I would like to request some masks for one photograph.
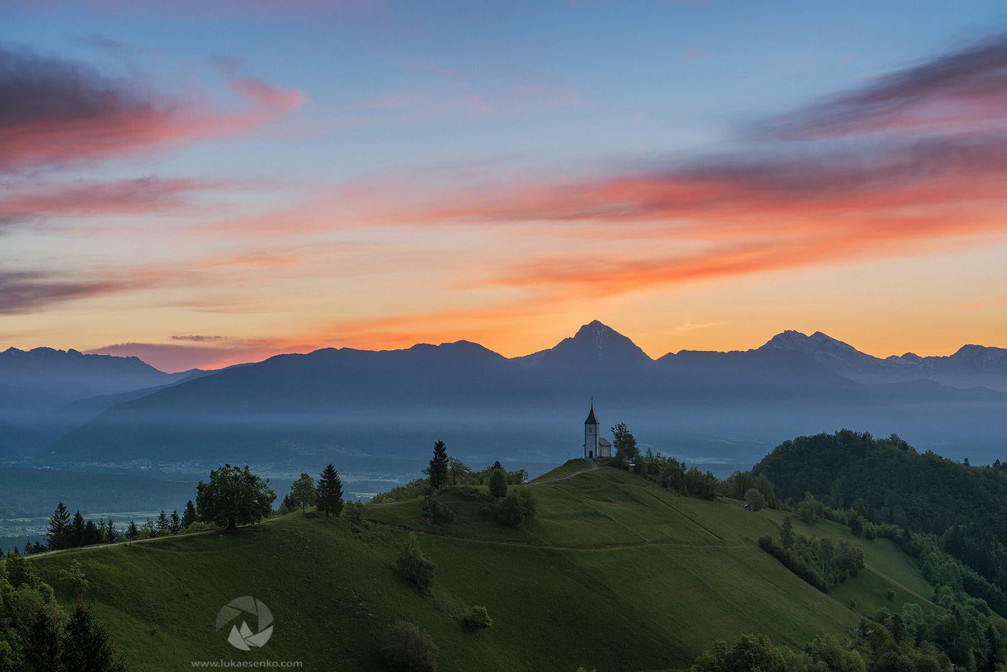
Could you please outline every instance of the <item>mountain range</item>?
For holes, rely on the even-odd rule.
[[[873,357],[822,333],[782,332],[757,349],[727,352],[681,351],[653,359],[622,334],[595,320],[548,350],[510,359],[468,341],[384,351],[327,348],[306,354],[279,355],[261,362],[221,370],[164,374],[139,360],[41,348],[27,352],[11,349],[0,353],[0,456],[82,468],[144,468],[232,461],[291,471],[338,459],[345,469],[382,473],[408,473],[424,463],[433,440],[443,438],[457,455],[475,462],[500,459],[532,464],[553,462],[580,451],[583,418],[593,397],[604,427],[625,420],[643,446],[727,469],[751,463],[788,436],[850,427],[882,434],[899,433],[921,448],[980,461],[997,457],[1007,418],[1007,349],[968,345],[947,357]]]

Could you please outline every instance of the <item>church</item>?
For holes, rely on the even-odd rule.
[[[585,427],[584,432],[585,439],[584,444],[584,458],[588,459],[599,458],[611,458],[611,445],[608,440],[600,436],[600,423],[595,414],[592,400],[590,412],[584,424]]]

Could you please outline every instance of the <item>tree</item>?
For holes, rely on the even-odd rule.
[[[389,668],[396,672],[437,672],[437,655],[439,650],[428,633],[414,624],[403,621],[397,621],[387,628],[385,639],[384,654]]]
[[[61,669],[67,672],[121,672],[126,668],[115,659],[113,647],[108,630],[93,618],[90,608],[78,602],[65,627],[64,643],[62,647],[60,658],[63,665]]]
[[[300,507],[303,513],[306,507],[315,503],[317,495],[314,480],[306,473],[302,473],[298,479],[291,484],[290,493],[291,499],[293,504]]]
[[[26,631],[23,633],[22,664],[18,669],[27,672],[50,672],[61,669],[60,663],[62,639],[59,624],[53,611],[47,605],[40,605],[28,619]]]
[[[751,488],[745,492],[745,500],[752,511],[758,511],[765,507],[767,503],[765,496],[756,488]]]
[[[440,491],[447,483],[448,458],[445,443],[439,440],[434,443],[433,456],[429,465],[429,478],[431,487],[436,491]]]
[[[316,493],[317,508],[325,513],[327,521],[330,515],[339,516],[344,506],[342,485],[338,473],[330,462],[323,471],[318,482]]]
[[[83,545],[85,540],[85,531],[86,525],[85,520],[79,510],[77,510],[73,517],[70,534],[72,547],[79,547]]]
[[[181,519],[177,511],[178,510],[174,510],[170,516],[169,521],[169,529],[172,534],[176,534],[180,531],[181,527]]]
[[[806,492],[804,500],[796,506],[796,511],[803,521],[808,524],[815,524],[822,516],[824,512],[824,505],[815,499],[811,492]]]
[[[170,529],[170,522],[164,510],[162,509],[157,519],[156,524],[156,529],[158,536],[163,534]]]
[[[87,520],[85,524],[82,541],[82,545],[84,546],[97,544],[101,542],[101,532],[96,523],[92,520]]]
[[[507,495],[507,482],[506,477],[501,469],[493,469],[490,475],[488,482],[489,490],[492,496],[498,499]]]
[[[451,485],[456,485],[460,482],[464,483],[471,477],[472,473],[471,469],[467,466],[458,458],[451,457],[448,461],[448,480]]]
[[[67,508],[60,500],[50,519],[48,530],[46,534],[47,547],[51,550],[56,550],[68,547],[68,541],[70,522],[70,515]]]
[[[226,526],[228,530],[233,529],[239,524],[257,523],[271,512],[275,494],[262,479],[251,473],[247,465],[243,470],[238,467],[228,464],[211,472],[209,483],[199,482],[197,486],[196,506],[200,520]]]
[[[83,597],[89,586],[89,583],[82,565],[79,560],[75,559],[70,564],[69,568],[59,570],[58,575],[58,580],[66,587],[68,591],[79,599]]]
[[[781,544],[785,549],[789,549],[792,547],[794,540],[794,535],[792,522],[790,517],[788,515],[784,520],[781,532]]]
[[[119,535],[111,518],[111,516],[106,523],[104,535],[107,543],[113,543],[117,541],[119,537]]]
[[[613,434],[614,444],[617,453],[612,463],[621,468],[627,468],[631,463],[635,463],[639,458],[639,451],[635,437],[629,431],[625,423],[621,422],[611,428]]]
[[[197,520],[197,513],[192,500],[188,500],[185,507],[182,517],[182,528],[187,528]]]
[[[135,521],[131,520],[128,525],[125,533],[125,537],[130,540],[134,539],[139,536],[139,530],[137,525],[136,525]]]

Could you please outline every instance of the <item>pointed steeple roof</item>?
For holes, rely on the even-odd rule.
[[[593,424],[594,425],[598,425],[600,424],[595,415],[593,407],[593,400],[591,406],[589,415],[585,421],[585,425]]]

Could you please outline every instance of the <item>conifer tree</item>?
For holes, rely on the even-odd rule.
[[[185,507],[182,517],[182,527],[187,528],[197,520],[197,513],[192,500],[188,500]]]
[[[338,473],[331,463],[322,471],[317,488],[317,506],[318,510],[325,512],[327,520],[330,514],[339,516],[344,505],[342,486]]]
[[[105,531],[105,536],[107,543],[115,543],[119,539],[119,535],[111,518],[109,518],[106,524]]]
[[[115,659],[113,647],[108,630],[94,619],[90,609],[78,601],[65,627],[65,635],[60,657],[62,664],[61,668],[67,672],[123,672],[125,668]]]
[[[166,531],[170,529],[170,522],[164,510],[162,509],[155,523],[156,527],[156,531],[158,535],[162,534]]]
[[[139,534],[139,529],[135,522],[132,519],[126,529],[125,536],[128,539],[135,539]]]
[[[448,463],[449,459],[446,451],[446,447],[443,441],[437,440],[434,445],[433,456],[429,465],[429,477],[430,485],[435,491],[439,491],[447,484],[447,479]]]
[[[169,529],[172,534],[176,534],[180,531],[181,527],[181,519],[177,511],[178,510],[173,510],[169,520]]]
[[[70,523],[70,515],[67,508],[60,500],[50,519],[49,528],[46,535],[46,539],[49,550],[56,550],[68,547],[68,539]]]
[[[60,661],[62,640],[59,625],[53,612],[48,606],[41,606],[31,616],[23,635],[22,664],[18,669],[27,672],[50,672],[57,670],[64,669]]]
[[[85,540],[85,529],[86,525],[85,520],[78,509],[74,514],[71,526],[71,547],[79,547],[83,545]]]
[[[87,520],[85,526],[81,545],[92,545],[100,543],[101,539],[101,534],[97,525],[91,520]]]

